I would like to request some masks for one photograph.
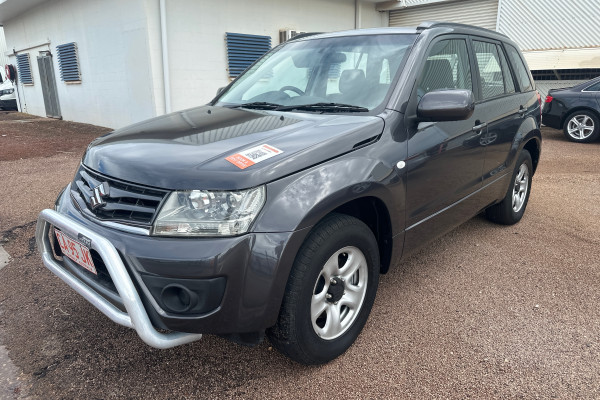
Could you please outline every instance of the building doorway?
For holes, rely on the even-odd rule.
[[[41,55],[37,58],[44,102],[47,117],[54,118],[62,118],[60,108],[54,71],[51,54],[46,53]]]

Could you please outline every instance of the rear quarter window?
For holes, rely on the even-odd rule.
[[[584,89],[586,91],[600,91],[600,82],[598,82]]]
[[[506,51],[507,49],[508,56],[516,74],[518,83],[520,87],[520,91],[523,92],[533,90],[533,83],[531,82],[529,73],[517,49],[510,45],[505,45]]]

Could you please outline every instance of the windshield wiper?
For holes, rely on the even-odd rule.
[[[283,106],[280,104],[266,102],[251,102],[249,103],[245,103],[236,105],[230,108],[245,108],[252,109],[273,110]]]
[[[302,110],[311,111],[334,112],[368,112],[370,109],[363,107],[354,105],[337,103],[326,103],[322,102],[320,103],[306,104],[302,105],[298,105],[282,106],[275,109],[278,111]]]

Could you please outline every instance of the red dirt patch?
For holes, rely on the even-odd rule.
[[[66,121],[41,118],[17,112],[0,112],[0,161],[6,161],[37,157],[47,157],[62,153],[80,153],[95,138],[111,131],[111,129],[97,126]]]

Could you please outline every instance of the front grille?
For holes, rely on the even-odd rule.
[[[75,199],[83,211],[101,220],[121,222],[136,225],[147,225],[151,224],[159,206],[168,192],[161,190],[121,181],[101,175],[81,166],[76,175],[72,185],[72,194],[76,194]],[[92,198],[95,188],[103,184],[108,184],[107,194],[101,197],[106,204],[95,208],[92,207]]]

